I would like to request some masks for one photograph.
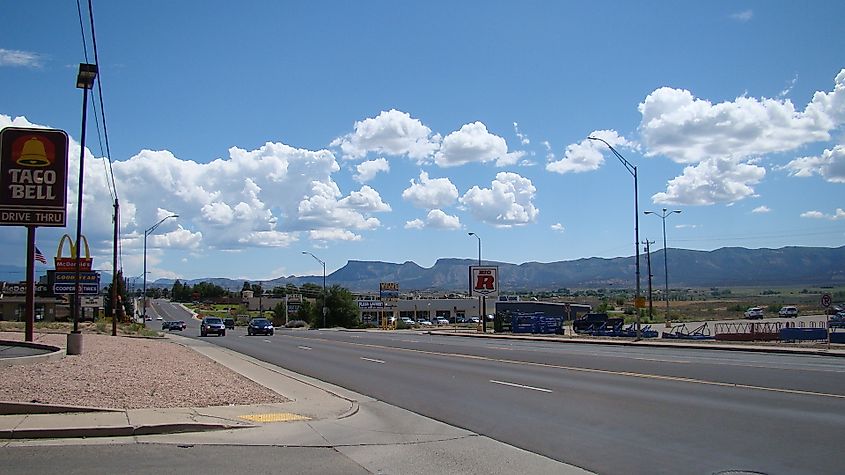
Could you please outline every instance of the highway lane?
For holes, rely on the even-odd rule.
[[[707,473],[740,469],[771,473],[839,473],[837,441],[845,431],[845,368],[840,360],[831,358],[701,350],[615,347],[529,342],[507,342],[427,335],[410,332],[384,333],[279,330],[274,337],[245,337],[241,328],[210,341],[255,357],[543,455],[601,473]],[[188,330],[185,336],[193,336],[198,332]]]

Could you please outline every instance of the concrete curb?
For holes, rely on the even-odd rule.
[[[10,346],[29,348],[40,350],[45,350],[44,354],[26,356],[22,356],[10,358],[0,358],[0,367],[4,367],[29,364],[59,360],[65,357],[66,353],[65,349],[59,347],[37,343],[5,340],[0,340],[0,344]]]
[[[544,337],[540,336],[468,333],[441,331],[426,331],[422,333],[433,335],[507,340],[528,341],[540,341],[564,344],[568,343],[581,344],[592,344],[622,346],[704,349],[709,350],[738,351],[822,356],[845,357],[845,349],[792,348],[727,344],[719,343],[707,344],[697,343],[653,341],[655,340],[642,341],[594,339]]]
[[[116,409],[82,406],[76,406],[20,402],[0,401],[0,415],[48,414],[80,413],[97,412],[125,412],[122,410]]]
[[[130,425],[50,428],[0,429],[0,439],[39,439],[72,438],[119,437],[171,434],[193,432],[241,429],[255,426],[220,424],[183,423],[166,423],[134,426]]]

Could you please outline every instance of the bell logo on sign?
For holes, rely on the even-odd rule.
[[[497,297],[499,292],[497,275],[498,273],[498,267],[492,266],[470,266],[470,293],[472,297],[478,297],[482,296],[489,297]]]

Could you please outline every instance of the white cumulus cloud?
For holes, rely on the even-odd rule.
[[[361,183],[365,183],[374,179],[377,174],[381,172],[388,172],[390,168],[388,161],[384,158],[380,158],[373,160],[365,161],[357,165],[356,168],[357,173],[352,178]]]
[[[710,205],[721,203],[731,203],[755,195],[753,187],[763,179],[766,173],[764,168],[756,165],[744,163],[737,163],[731,160],[714,158],[705,160],[694,166],[689,166],[684,169],[683,174],[669,181],[666,191],[657,193],[652,196],[653,202],[665,204]]]
[[[402,198],[419,208],[428,209],[440,208],[451,205],[458,199],[459,193],[455,185],[447,178],[442,178],[430,179],[428,173],[421,171],[419,178],[419,183],[412,179],[408,188],[403,191]]]
[[[525,153],[521,151],[509,152],[505,139],[496,135],[489,133],[485,125],[481,121],[462,125],[460,130],[450,133],[444,138],[439,151],[435,153],[434,159],[436,164],[442,167],[448,167],[464,165],[470,163],[483,163],[493,161],[500,167],[516,164]]]
[[[845,211],[841,208],[837,208],[832,215],[828,215],[822,212],[815,210],[805,212],[801,213],[800,217],[804,218],[817,219],[838,220],[845,219]]]
[[[554,156],[549,149],[549,155],[550,161],[546,165],[546,170],[552,172],[561,174],[594,171],[601,167],[604,162],[604,153],[611,153],[606,144],[600,141],[586,138],[580,142],[567,146],[564,156],[559,160],[553,160]],[[633,149],[637,146],[612,130],[596,130],[588,136],[602,139],[615,148],[626,148]]]
[[[791,161],[785,166],[793,176],[804,177],[809,177],[815,174],[819,175],[829,182],[838,183],[845,183],[845,146],[837,145],[832,149],[825,150],[819,157],[802,157]]]
[[[439,209],[434,209],[429,211],[425,219],[426,220],[418,219],[405,222],[405,229],[433,229],[456,230],[461,229],[462,226],[458,217],[446,213]]]
[[[481,188],[474,186],[460,198],[460,203],[469,210],[472,215],[483,222],[500,227],[508,227],[529,224],[535,222],[539,212],[533,202],[536,190],[530,179],[511,172],[499,172],[489,188]]]
[[[757,207],[752,210],[752,213],[756,213],[758,214],[763,213],[767,213],[772,212],[770,208],[764,205]]]
[[[365,157],[369,152],[373,152],[396,156],[405,155],[420,162],[428,161],[434,152],[439,148],[440,135],[432,135],[432,131],[419,120],[413,118],[407,113],[392,109],[388,111],[382,111],[376,118],[369,118],[355,123],[354,132],[335,139],[330,145],[334,147],[340,147],[344,157],[350,159],[359,159]]]

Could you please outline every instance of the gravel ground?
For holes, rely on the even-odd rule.
[[[125,409],[183,407],[197,407],[287,402],[284,397],[206,357],[167,339],[137,338],[84,333],[82,355],[68,356],[56,361],[6,367],[0,373],[0,401],[41,403]],[[36,333],[33,341],[66,348],[67,333]],[[21,332],[0,332],[0,340],[24,341],[25,335]]]

